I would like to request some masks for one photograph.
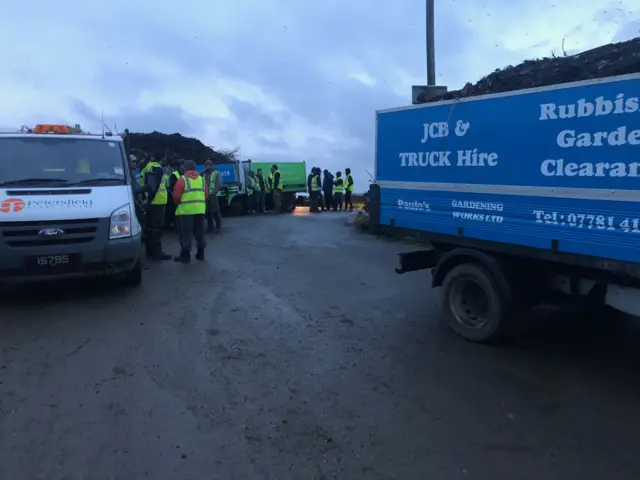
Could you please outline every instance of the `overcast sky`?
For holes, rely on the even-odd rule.
[[[194,136],[211,146],[225,148],[240,147],[242,156],[264,161],[302,160],[333,171],[351,166],[359,190],[367,189],[368,171],[373,172],[373,122],[375,109],[409,105],[411,84],[425,84],[424,0],[306,0],[184,0],[180,2],[140,0],[65,2],[4,0],[0,16],[0,38],[2,65],[0,72],[0,125],[9,128],[48,122],[80,123],[84,127],[99,129],[101,109],[108,124],[136,131],[157,131]],[[437,83],[457,88],[503,66],[529,58],[561,53],[562,38],[569,53],[640,35],[640,3],[635,0],[436,0]]]

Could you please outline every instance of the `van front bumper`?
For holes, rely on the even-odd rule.
[[[0,243],[0,282],[10,282],[38,281],[50,279],[106,276],[115,275],[133,270],[141,258],[142,246],[141,234],[128,238],[98,242],[30,247],[11,248],[5,243]],[[53,265],[38,265],[39,258],[46,257],[51,259]],[[68,264],[54,264],[60,259],[70,260]]]

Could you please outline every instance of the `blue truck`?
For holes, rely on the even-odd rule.
[[[221,190],[218,194],[220,207],[223,214],[232,215],[241,215],[246,209],[245,173],[244,162],[236,162],[229,164],[216,164],[215,167],[220,173],[222,178],[222,186]],[[196,170],[200,173],[205,169],[204,165],[198,165]]]
[[[442,287],[443,307],[447,323],[457,334],[471,341],[488,342],[505,338],[516,326],[521,313],[538,304],[567,301],[595,312],[612,308],[639,317],[640,310],[640,74],[627,75],[376,111],[375,175],[379,198],[379,226],[415,233],[430,241],[431,248],[399,254],[398,273],[430,269],[432,287]]]

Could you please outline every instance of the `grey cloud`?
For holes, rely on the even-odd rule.
[[[364,167],[373,163],[374,111],[378,109],[410,104],[410,90],[401,96],[394,93],[393,67],[398,66],[418,76],[425,75],[424,16],[424,2],[402,0],[389,10],[372,8],[369,0],[353,0],[349,2],[331,0],[321,3],[296,3],[287,6],[286,18],[279,19],[277,14],[257,25],[248,25],[234,35],[225,30],[219,33],[213,29],[204,37],[184,31],[176,31],[152,17],[141,24],[136,15],[121,14],[118,19],[122,33],[120,48],[132,51],[141,50],[182,65],[187,75],[208,75],[213,67],[226,75],[254,83],[267,93],[277,96],[292,112],[318,125],[329,120],[341,126],[343,132],[358,139],[363,146],[346,150],[321,140],[310,140],[312,147],[333,158],[336,168],[344,169],[343,162],[348,161],[357,177],[365,178]],[[436,37],[439,72],[455,73],[465,71],[459,61],[478,37],[467,24],[461,23],[449,7],[439,7]],[[267,140],[259,136],[260,129],[278,130],[280,120],[239,99],[230,103],[229,107],[244,128],[254,131],[253,136],[266,147],[271,146]],[[322,67],[322,63],[343,56],[349,56],[360,62],[379,83],[369,87],[344,78],[349,72],[342,72],[329,76]],[[178,123],[159,117],[141,114],[130,118],[134,123],[150,121],[144,129],[162,130],[167,122],[176,130]],[[300,154],[292,152],[292,158]]]
[[[116,115],[104,119],[104,123],[111,129],[115,123],[121,131],[127,128],[133,132],[144,132],[159,131],[165,133],[179,133],[185,136],[197,136],[202,119],[190,114],[180,107],[159,105],[145,110],[141,110],[124,107],[120,109]],[[82,101],[77,99],[71,99],[69,103],[72,109],[79,119],[77,123],[81,124],[85,121],[90,124],[101,125],[101,113],[96,109],[90,107]]]
[[[227,107],[235,117],[239,119],[243,125],[258,125],[264,128],[273,129],[279,129],[280,124],[275,117],[275,115],[268,114],[261,110],[260,107],[245,101],[237,99],[234,99],[227,103]]]
[[[268,139],[261,135],[259,135],[257,139],[260,144],[269,147],[276,149],[286,149],[287,147],[287,143],[282,139],[272,140],[274,139]]]
[[[403,98],[398,98],[389,90],[389,66],[400,65],[419,74],[424,72],[423,13],[420,2],[407,1],[398,3],[393,10],[392,18],[388,18],[388,13],[373,9],[368,1],[359,0],[345,3],[329,2],[325,4],[308,4],[292,13],[296,21],[285,24],[275,17],[255,31],[250,28],[230,38],[227,31],[217,34],[214,30],[209,38],[201,38],[164,28],[163,34],[154,38],[154,50],[179,63],[194,74],[204,73],[211,64],[226,74],[259,84],[285,101],[293,111],[318,121],[332,113],[348,117],[347,125],[352,123],[354,109],[359,117],[363,106],[371,113],[377,108],[406,103],[409,93]],[[467,42],[473,42],[474,34],[445,8],[439,10],[439,24],[444,26],[437,31],[439,63],[442,70],[460,69],[460,65],[449,61],[463,51]],[[382,82],[382,86],[373,91],[365,87],[358,89],[348,88],[343,78],[328,78],[317,63],[343,53],[361,59],[372,75]],[[149,46],[149,34],[161,27],[152,23],[143,29],[126,28],[134,33],[133,44]]]
[[[152,89],[159,84],[161,79],[154,78],[153,76],[141,70],[135,64],[134,58],[130,59],[123,55],[122,64],[103,65],[94,75],[92,79],[93,83],[102,91],[109,92],[117,92],[120,101],[125,104],[136,99],[141,92]]]
[[[78,116],[81,124],[84,119],[94,125],[102,125],[102,115],[97,111],[87,105],[83,100],[75,98],[71,98],[69,102],[72,109]]]

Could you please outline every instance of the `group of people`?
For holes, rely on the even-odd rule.
[[[335,175],[325,169],[322,173],[319,167],[313,167],[307,178],[307,187],[311,202],[311,206],[310,211],[314,213],[324,211],[353,211],[352,195],[354,187],[354,181],[349,167],[345,169],[345,178],[339,170]]]
[[[195,236],[196,246],[196,259],[203,261],[206,243],[204,232],[204,222],[208,212],[212,215],[208,206],[211,197],[214,197],[215,184],[208,181],[196,171],[196,163],[188,159],[172,172],[170,167],[161,165],[154,155],[149,155],[137,165],[140,169],[140,177],[137,185],[134,185],[134,193],[144,199],[139,206],[138,216],[143,226],[147,258],[154,260],[168,260],[173,257],[164,252],[161,239],[162,229],[166,227],[175,226],[179,233],[181,249],[180,253],[172,259],[178,262],[190,263],[193,239]]]
[[[281,196],[283,183],[282,178],[277,166],[274,164],[271,168],[271,172],[266,179],[262,168],[258,168],[256,172],[249,170],[246,177],[246,191],[248,203],[247,207],[248,213],[257,213],[266,214],[266,203],[267,195],[271,194],[273,203],[273,211],[280,214],[282,210],[282,201]]]
[[[146,252],[149,259],[156,260],[170,260],[172,256],[165,253],[162,247],[162,229],[175,227],[179,234],[181,249],[179,255],[172,258],[177,262],[190,263],[194,237],[196,245],[195,259],[204,260],[206,243],[205,232],[205,219],[207,224],[207,232],[220,231],[222,226],[222,221],[218,194],[223,186],[220,172],[216,170],[211,160],[205,161],[205,168],[201,173],[197,173],[195,161],[189,160],[183,161],[177,169],[159,164],[155,155],[149,155],[136,165],[135,155],[130,156],[132,172],[132,178],[136,178],[135,169],[140,167],[140,179],[134,187],[134,194],[144,200],[137,204],[138,219],[143,226]],[[267,191],[272,194],[275,212],[280,212],[282,181],[277,165],[272,165],[270,174],[265,181],[261,168],[251,176],[251,190],[247,179],[247,192],[251,194],[255,200],[255,211],[265,212],[265,200]]]

